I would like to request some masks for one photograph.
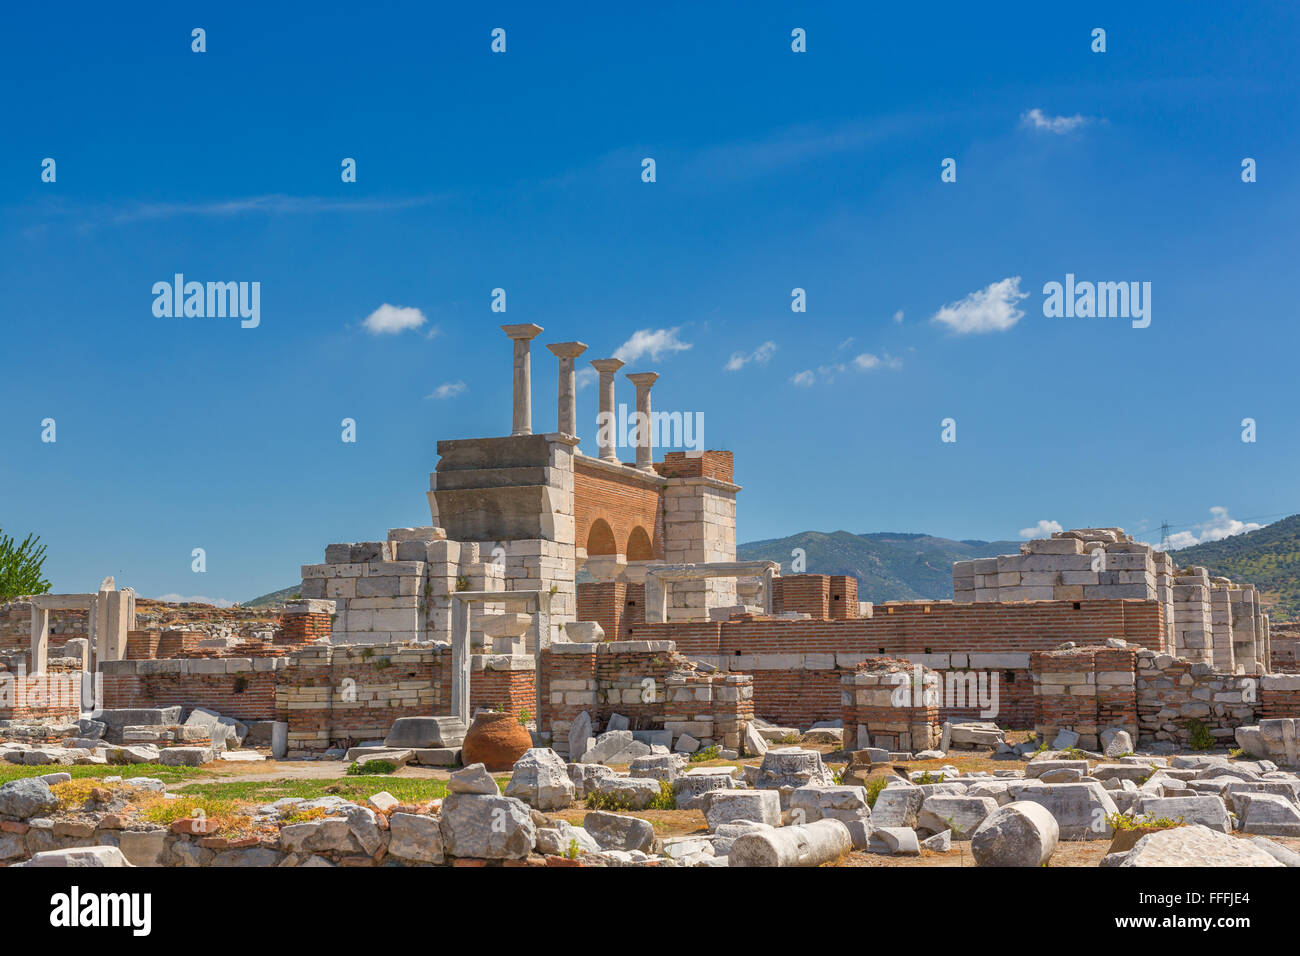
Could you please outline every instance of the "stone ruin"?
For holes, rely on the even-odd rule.
[[[1174,561],[1116,528],[1074,529],[1022,544],[1021,553],[955,563],[953,601],[859,602],[852,577],[780,573],[779,564],[735,561],[736,492],[729,452],[668,452],[656,463],[647,430],[629,464],[603,434],[597,458],[581,454],[575,434],[574,361],[587,347],[574,341],[548,346],[560,361],[557,431],[532,434],[529,351],[536,325],[503,326],[512,341],[514,396],[511,436],[441,441],[428,495],[429,526],[390,529],[380,541],[327,545],[323,564],[303,565],[301,593],[274,622],[185,619],[137,629],[134,594],[107,581],[96,595],[40,596],[0,611],[0,631],[21,616],[29,630],[2,645],[32,676],[72,669],[103,682],[96,710],[69,703],[0,709],[0,760],[27,765],[97,763],[200,765],[219,760],[319,757],[455,768],[468,723],[479,708],[503,711],[529,723],[536,747],[518,763],[504,796],[480,767],[455,771],[446,801],[407,807],[381,793],[366,806],[335,799],[261,807],[254,837],[218,837],[194,822],[160,830],[123,817],[132,791],[164,788],[155,781],[113,781],[69,818],[50,819],[49,787],[63,772],[0,787],[0,863],[88,852],[144,865],[429,865],[464,860],[725,865],[808,865],[853,850],[907,855],[967,842],[993,866],[1014,834],[1019,865],[1049,860],[1057,841],[1114,836],[1094,822],[1113,813],[1184,816],[1186,833],[1113,853],[1110,865],[1144,865],[1195,849],[1200,859],[1232,861],[1253,851],[1217,839],[1228,832],[1300,837],[1295,721],[1300,718],[1295,636],[1274,643],[1256,589]],[[844,780],[894,760],[937,759],[967,747],[1029,762],[1023,770],[894,778],[872,803],[861,783],[836,784],[818,752],[773,743],[828,743],[848,757]],[[709,835],[663,842],[646,823],[616,811],[649,808],[669,793],[676,806],[703,810]],[[598,359],[601,416],[613,415],[617,359]],[[691,753],[762,760],[742,768],[688,768]],[[1235,745],[1254,760],[1174,756],[1181,749]],[[632,374],[638,412],[649,417],[655,373]],[[583,827],[543,816],[593,797]],[[1258,865],[1294,864],[1266,840],[1254,843]],[[1033,728],[1037,746],[1007,744],[1007,728]],[[502,814],[512,825],[489,837],[480,822]],[[324,819],[295,822],[303,811],[324,811]],[[65,644],[49,657],[51,631]]]

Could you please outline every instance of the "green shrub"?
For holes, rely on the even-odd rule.
[[[869,806],[874,807],[876,800],[879,795],[888,785],[888,778],[882,776],[867,781],[865,786],[867,794],[867,799]]]
[[[1203,722],[1198,719],[1192,718],[1187,721],[1186,726],[1189,733],[1189,746],[1194,750],[1203,751],[1212,749],[1215,745],[1215,739]]]
[[[1184,818],[1155,817],[1148,815],[1140,815],[1132,817],[1123,814],[1118,813],[1107,816],[1106,820],[1115,831],[1124,831],[1142,828],[1173,828],[1185,825]]]
[[[720,745],[711,745],[707,747],[702,748],[690,756],[690,762],[700,762],[717,759],[721,751]]]

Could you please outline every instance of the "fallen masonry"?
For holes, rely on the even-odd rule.
[[[999,771],[941,773],[913,782],[886,762],[873,765],[881,786],[840,785],[821,751],[795,747],[770,749],[756,764],[686,769],[680,755],[646,758],[640,768],[567,763],[550,748],[535,747],[521,756],[508,776],[494,776],[479,764],[451,771],[443,798],[408,804],[383,791],[357,801],[330,794],[312,799],[287,798],[243,808],[241,823],[185,815],[159,823],[158,809],[185,794],[153,778],[110,776],[83,782],[57,770],[0,785],[0,864],[11,866],[455,866],[459,865],[789,867],[842,865],[855,854],[911,860],[926,855],[961,855],[984,867],[1050,867],[1065,842],[1098,843],[1100,866],[1300,865],[1300,777],[1273,762],[1206,755],[1131,755],[1111,764],[1100,753],[1072,759],[1084,772],[1071,783],[1045,782],[1059,756],[1048,750]],[[693,813],[694,831],[660,836],[653,813]],[[688,781],[709,781],[709,787],[679,786]],[[1109,773],[1120,768],[1137,768],[1137,774]],[[587,797],[579,798],[575,780],[581,780]],[[633,775],[657,769],[659,777]]]

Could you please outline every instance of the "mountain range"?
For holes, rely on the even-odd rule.
[[[757,541],[738,545],[737,560],[772,560],[780,563],[783,575],[792,573],[792,552],[800,548],[804,552],[805,570],[816,573],[853,575],[859,582],[859,600],[876,601],[952,598],[952,563],[959,560],[1019,553],[1020,541],[954,540],[927,534],[892,532],[857,534],[845,531],[827,533],[809,531],[782,538]]]
[[[1300,515],[1293,515],[1259,529],[1169,552],[1179,566],[1202,565],[1214,574],[1253,584],[1260,591],[1261,601],[1273,621],[1294,621],[1300,618]]]

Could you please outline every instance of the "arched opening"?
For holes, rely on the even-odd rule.
[[[591,524],[587,540],[587,556],[604,555],[612,555],[617,553],[617,547],[614,535],[608,523],[602,519],[598,519]]]
[[[626,558],[629,562],[634,561],[645,561],[653,559],[653,552],[651,540],[646,531],[640,526],[635,526],[629,534],[626,549]]]

